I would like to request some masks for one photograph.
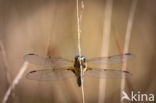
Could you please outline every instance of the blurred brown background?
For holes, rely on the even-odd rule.
[[[9,65],[8,68],[8,72],[10,75],[12,80],[14,79],[23,63],[23,56],[28,53],[33,53],[46,55],[59,56],[69,59],[73,59],[78,53],[77,44],[77,36],[76,13],[76,0],[0,0],[0,40],[2,43],[6,52],[7,56],[6,58]],[[128,71],[132,73],[133,77],[127,80],[126,87],[128,91],[139,91],[142,93],[151,93],[156,94],[156,57],[155,53],[156,49],[155,43],[156,45],[156,5],[155,7],[156,1],[154,0],[138,0],[136,11],[133,23],[130,45],[129,52],[130,52],[136,55],[136,58],[132,61],[128,63]],[[11,95],[9,98],[8,103],[13,103],[15,100],[18,103],[81,103],[81,89],[78,87],[74,78],[67,80],[62,81],[42,82],[27,80],[24,76],[19,83],[15,88],[14,92],[16,96],[13,98]],[[81,26],[82,30],[81,39],[82,54],[86,56],[87,58],[96,57],[101,55],[102,38],[103,34],[103,25],[105,4],[106,0],[84,0],[85,7],[84,9]],[[114,55],[120,53],[116,43],[114,34],[116,34],[120,40],[121,45],[123,48],[124,42],[125,34],[131,3],[134,0],[114,0],[112,10],[111,37],[109,55]],[[86,78],[84,85],[85,93],[85,97],[86,103],[94,103],[98,102],[99,79],[90,78]],[[120,80],[113,80],[109,79],[111,80],[106,80],[106,95],[105,99],[106,103],[119,103],[120,99]],[[2,101],[4,95],[9,85],[6,76],[5,68],[3,59],[0,60],[0,101]],[[44,69],[44,68],[32,65],[29,66],[25,74],[30,71],[36,69]],[[2,58],[2,54],[1,52],[0,58]]]

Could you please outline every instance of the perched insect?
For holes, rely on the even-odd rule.
[[[78,86],[81,86],[85,76],[91,77],[106,78],[127,78],[131,76],[131,75],[132,74],[127,71],[118,70],[108,69],[103,69],[91,66],[94,65],[99,65],[101,64],[108,65],[122,63],[132,59],[135,57],[134,55],[130,53],[127,53],[125,54],[118,55],[106,57],[97,57],[92,59],[88,59],[88,61],[85,56],[79,56],[79,55],[75,57],[74,61],[72,61],[59,57],[44,56],[35,54],[28,54],[24,56],[24,60],[29,62],[30,63],[42,66],[46,66],[50,67],[50,69],[36,70],[30,72],[25,76],[29,79],[34,80],[44,81],[53,80],[61,80],[76,76]]]

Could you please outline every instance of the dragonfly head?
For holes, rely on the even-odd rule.
[[[76,67],[80,67],[80,62],[83,68],[84,67],[85,69],[86,63],[87,61],[85,56],[81,56],[77,55],[79,56],[75,56],[75,60],[74,65]]]
[[[81,63],[85,63],[86,61],[86,57],[85,56],[81,56],[77,55],[79,56],[75,56],[75,60],[76,62],[80,62],[81,60]]]

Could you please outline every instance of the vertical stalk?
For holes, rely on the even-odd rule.
[[[128,22],[126,31],[125,36],[124,48],[123,53],[127,53],[129,48],[129,44],[130,42],[132,29],[133,23],[133,21],[135,14],[137,3],[138,0],[133,0],[132,3],[129,14]],[[122,92],[125,88],[125,79],[122,79],[121,82],[121,95],[122,97]],[[127,63],[125,63],[127,62],[123,63],[122,68],[122,70],[126,70],[127,69],[126,66],[127,68]],[[122,99],[121,102],[122,103],[123,103]]]
[[[113,4],[113,0],[106,0],[105,8],[104,19],[103,35],[102,42],[102,47],[101,56],[108,56],[109,50],[110,35],[111,29],[111,22],[112,12]],[[99,85],[99,103],[104,103],[105,95],[106,81],[107,80],[101,79]]]
[[[79,16],[79,0],[76,0],[76,12],[77,12],[78,53],[79,53],[79,55],[81,57],[81,43],[80,43],[81,29],[80,29],[80,20],[82,18],[82,14]],[[80,73],[81,81],[82,83],[81,84],[82,84],[81,86],[81,91],[82,91],[82,102],[85,103],[85,98],[84,98],[84,86],[83,86],[83,79],[82,79],[82,76],[83,76],[83,70],[82,71],[81,60],[80,60],[80,70],[81,70],[81,74]],[[84,4],[83,3],[81,3],[82,8],[84,8]],[[83,1],[82,2],[83,2]]]

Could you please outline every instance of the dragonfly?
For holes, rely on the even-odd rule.
[[[76,77],[77,83],[80,88],[85,78],[85,77],[104,78],[120,78],[128,78],[132,76],[132,75],[130,72],[122,70],[109,69],[101,68],[101,66],[100,67],[94,66],[93,65],[109,65],[123,63],[129,61],[127,60],[131,60],[135,57],[133,54],[129,53],[121,54],[112,56],[104,57],[97,57],[89,59],[88,60],[85,56],[81,56],[79,55],[75,56],[74,60],[70,60],[60,57],[47,56],[30,53],[31,54],[27,54],[24,56],[24,60],[32,64],[33,64],[45,67],[51,67],[48,69],[37,70],[29,71],[31,72],[27,73],[26,78],[30,79],[31,80],[45,81],[58,80],[62,80],[74,77]]]

